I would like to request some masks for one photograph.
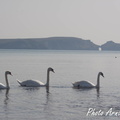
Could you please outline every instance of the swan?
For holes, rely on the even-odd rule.
[[[11,75],[12,75],[11,72],[7,71],[6,70],[5,75],[6,87],[4,84],[0,83],[0,89],[9,89],[10,87],[9,86],[8,77],[6,76]]]
[[[17,81],[21,86],[26,87],[46,87],[44,86],[49,87],[49,75],[50,71],[54,73],[54,69],[50,67],[47,69],[47,80],[46,84],[45,84],[38,80],[27,80],[20,82],[22,81],[17,80]]]
[[[92,83],[88,81],[79,81],[71,84],[73,84],[73,87],[78,88],[99,88],[100,86],[100,76],[104,77],[103,73],[101,72],[99,72],[98,75],[97,80],[97,84],[95,85]]]

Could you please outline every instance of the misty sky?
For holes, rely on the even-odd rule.
[[[57,36],[72,37],[76,37],[86,39],[88,39],[95,43],[100,45],[103,44],[108,41],[113,41],[117,43],[120,43],[120,0],[0,0],[0,38],[41,38]]]

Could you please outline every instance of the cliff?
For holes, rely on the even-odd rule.
[[[99,46],[94,44],[94,43],[89,40],[84,40],[80,38],[70,37],[52,37],[48,38],[42,38],[26,39],[0,39],[0,49],[39,49],[56,50],[98,50],[98,48]]]
[[[0,49],[33,49],[50,50],[98,50],[100,46],[103,49],[102,50],[116,51],[120,51],[120,43],[116,43],[112,41],[109,41],[102,45],[101,46],[95,44],[91,41],[89,40],[85,40],[80,38],[70,37],[51,37],[47,38],[37,38],[21,39],[0,39]]]
[[[115,51],[120,51],[120,44],[118,43],[116,43],[112,41],[109,41],[107,42],[101,46],[102,50]]]

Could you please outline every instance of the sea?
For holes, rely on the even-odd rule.
[[[120,120],[120,51],[91,51],[69,50],[31,50],[21,49],[23,50],[15,49],[0,49],[0,83],[6,84],[5,81],[5,71],[10,71],[13,76],[8,75],[8,78],[10,86],[10,90],[0,90],[0,120],[105,120]],[[30,79],[40,80],[41,82],[46,83],[47,77],[47,70],[50,66],[54,69],[55,73],[50,72],[50,85],[48,90],[46,87],[22,87],[18,84],[17,79],[22,81]],[[95,88],[91,89],[81,89],[73,88],[72,83],[83,80],[92,82],[92,83],[96,84],[97,80],[97,76],[100,71],[105,75],[100,77],[100,88],[99,90]]]

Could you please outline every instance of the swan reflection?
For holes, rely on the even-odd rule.
[[[49,86],[46,86],[46,93],[50,94],[49,93]]]
[[[100,88],[97,88],[96,90],[97,94],[97,98],[101,97],[100,96]]]
[[[7,105],[9,100],[9,89],[6,89],[5,97],[4,101],[5,102],[3,103]]]
[[[82,92],[86,91],[87,92],[91,92],[92,91],[93,93],[94,90],[90,88],[91,89],[79,88],[80,89],[73,87],[74,90],[78,92]],[[96,95],[98,99],[100,96],[100,88],[96,88]]]

